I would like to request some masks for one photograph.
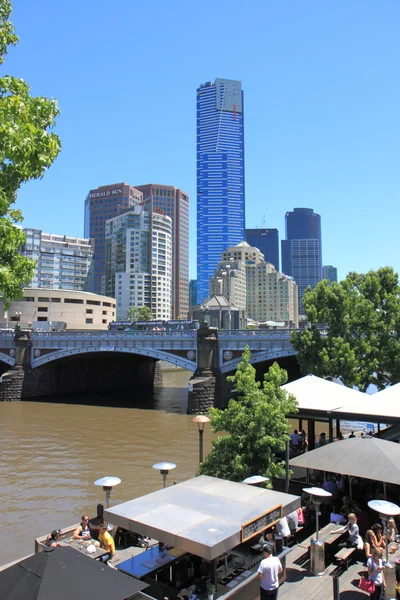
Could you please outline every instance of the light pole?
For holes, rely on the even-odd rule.
[[[161,462],[153,465],[152,468],[157,469],[155,470],[160,470],[163,480],[163,487],[166,488],[167,481],[167,477],[170,470],[172,470],[176,468],[176,464],[168,462]]]
[[[199,436],[199,464],[202,464],[203,460],[203,441],[204,427],[206,423],[210,422],[210,418],[204,415],[199,415],[193,418],[193,422],[196,422],[198,426]]]
[[[105,492],[105,503],[107,508],[109,508],[110,501],[110,497],[112,488],[121,483],[121,479],[117,477],[106,476],[94,481],[94,485],[103,487],[103,489]]]

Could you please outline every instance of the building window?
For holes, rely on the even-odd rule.
[[[38,312],[47,312],[48,310],[48,308],[46,307],[38,307]]]
[[[36,320],[41,321],[46,321],[47,323],[47,317],[38,317],[38,319]]]
[[[86,313],[89,314],[93,314],[93,309],[86,309]]]
[[[105,310],[103,310],[102,313],[103,315],[107,315],[107,311]]]
[[[107,324],[107,319],[102,319],[102,323],[105,324]]]
[[[64,301],[64,303],[83,304],[84,303],[83,299],[69,298],[65,298]]]
[[[93,318],[86,318],[86,324],[93,324]]]

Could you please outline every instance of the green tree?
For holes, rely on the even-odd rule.
[[[291,338],[293,346],[298,353],[297,359],[304,374],[312,373],[318,376],[339,378],[348,387],[356,386],[364,392],[371,383],[380,389],[400,381],[400,289],[398,275],[390,266],[363,274],[351,272],[343,282],[330,284],[325,280],[320,282],[313,290],[307,289],[303,299],[303,304],[310,327],[302,332],[293,332]],[[321,331],[316,325],[326,324],[326,330]]]
[[[153,320],[154,318],[152,313],[150,309],[146,306],[140,307],[135,306],[131,306],[127,311],[127,319],[132,322],[141,320],[146,321]]]
[[[21,255],[17,252],[26,239],[24,233],[16,224],[23,221],[21,211],[14,208],[20,186],[28,181],[42,177],[46,169],[53,163],[61,148],[59,138],[51,129],[59,112],[56,101],[40,97],[31,97],[29,91],[29,86],[21,79],[6,75],[0,79],[0,293],[3,297],[3,302],[6,308],[10,300],[20,298],[24,285],[28,284],[32,277],[35,262]],[[15,46],[19,40],[9,19],[11,14],[11,0],[0,0],[0,65],[4,62],[9,46]]]
[[[240,482],[247,477],[255,474],[268,477],[272,480],[285,474],[284,462],[275,456],[284,451],[288,434],[289,426],[286,416],[297,412],[297,404],[294,397],[280,387],[287,381],[287,373],[274,363],[265,376],[262,384],[255,379],[255,369],[250,363],[251,354],[248,345],[244,351],[242,359],[234,376],[227,379],[235,384],[238,400],[231,399],[226,410],[210,409],[212,431],[225,433],[213,442],[212,449],[200,467],[200,473]]]

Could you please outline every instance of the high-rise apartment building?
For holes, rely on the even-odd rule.
[[[197,280],[193,279],[192,279],[190,280],[189,281],[189,311],[192,311],[197,305]]]
[[[258,248],[249,246],[248,242],[242,242],[236,246],[229,248],[222,254],[222,259],[210,281],[210,294],[222,295],[239,309],[246,311],[247,316],[258,322],[272,321],[277,322],[284,322],[288,325],[298,327],[298,307],[297,286],[293,279],[277,271],[271,263],[264,261],[264,257]]]
[[[143,206],[137,205],[106,221],[106,258],[105,287],[117,300],[117,319],[125,319],[128,309],[132,306],[142,307],[146,306],[150,308],[155,319],[171,320],[172,242],[172,225],[171,218],[162,213],[161,209],[153,213],[144,210]]]
[[[330,283],[337,282],[337,268],[332,266],[333,265],[326,265],[322,267],[322,279],[327,279]]]
[[[258,248],[263,253],[265,262],[273,264],[276,270],[279,271],[279,233],[277,229],[255,228],[253,229],[245,229],[245,237],[246,241],[250,246]]]
[[[95,239],[95,249],[93,265],[93,279],[89,291],[97,293],[103,293],[105,289],[105,226],[106,220],[112,218],[126,209],[136,204],[141,204],[143,200],[142,193],[126,183],[119,183],[99,187],[95,189],[90,190],[85,200],[84,225],[84,236]]]
[[[209,281],[217,266],[225,249],[239,243],[244,239],[245,219],[244,135],[244,115],[243,94],[240,81],[217,78],[214,83],[208,82],[199,86],[197,93],[197,278],[198,286],[197,299],[199,305],[209,297]]]
[[[299,310],[302,314],[302,299],[305,291],[308,286],[315,287],[317,283],[321,280],[322,264],[321,221],[320,215],[315,213],[312,209],[304,208],[296,208],[291,212],[287,212],[285,217],[286,231],[286,240],[282,240],[282,269],[285,274],[293,277],[296,282],[298,287],[299,303]]]
[[[146,210],[151,212],[162,211],[171,218],[172,224],[172,314],[174,319],[181,318],[187,319],[189,307],[189,196],[179,188],[160,184],[148,184],[135,186],[143,195],[143,202]]]
[[[45,288],[83,291],[91,288],[92,265],[94,250],[94,240],[63,235],[48,234],[39,229],[28,228],[24,229],[26,240],[20,251],[21,254],[36,261],[34,276],[28,286],[34,288]]]

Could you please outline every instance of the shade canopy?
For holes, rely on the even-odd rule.
[[[92,597],[98,600],[126,600],[143,597],[138,593],[149,585],[122,573],[92,559],[69,547],[56,547],[33,555],[14,565],[0,572],[0,598],[10,600],[85,600]]]
[[[398,485],[400,481],[400,444],[368,436],[347,439],[328,444],[289,460],[289,464],[293,466],[313,469],[380,481]]]
[[[295,396],[299,409],[298,418],[307,418],[307,416],[324,419],[345,419],[384,423],[400,423],[400,383],[373,394],[367,394],[334,382],[312,375],[308,375],[281,387]]]
[[[300,506],[300,497],[292,495],[207,476],[200,476],[105,510],[105,518],[113,523],[130,531],[149,536],[180,549],[206,559],[211,560],[241,543],[242,525],[246,524],[282,504],[282,515],[285,516]]]

